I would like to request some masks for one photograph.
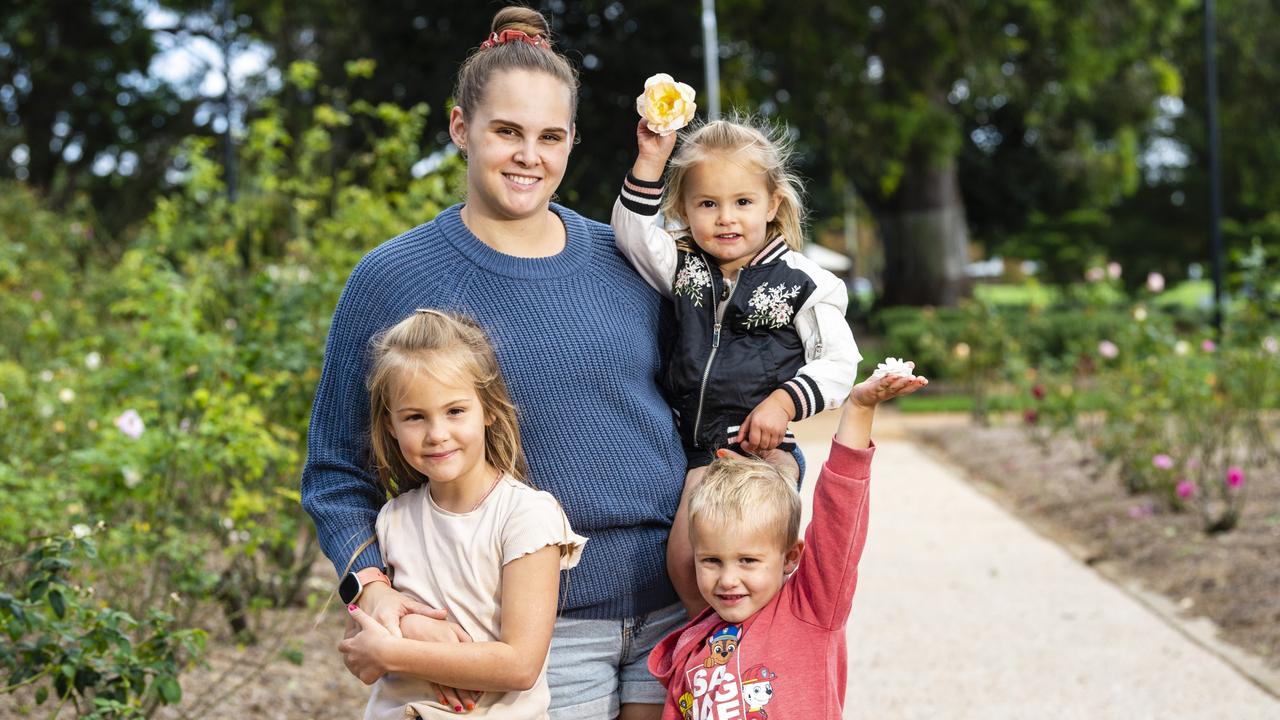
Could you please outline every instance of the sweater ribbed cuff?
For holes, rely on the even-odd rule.
[[[833,437],[830,453],[825,465],[827,469],[839,475],[857,480],[869,479],[871,463],[876,449],[874,441],[869,441],[868,447],[859,449],[846,446]]]
[[[808,376],[799,375],[780,387],[790,395],[796,409],[793,421],[803,420],[825,409],[825,402],[817,382]]]
[[[624,207],[637,214],[648,216],[653,216],[658,213],[663,191],[663,183],[659,181],[643,181],[628,172],[620,193],[620,199]]]

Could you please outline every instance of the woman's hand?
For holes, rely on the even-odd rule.
[[[401,624],[404,617],[414,614],[422,615],[439,620],[446,620],[447,612],[442,609],[434,609],[395,590],[384,582],[376,582],[366,585],[358,601],[359,607],[396,637],[402,637]]]
[[[366,685],[376,682],[387,670],[381,660],[381,653],[388,642],[392,642],[396,639],[389,630],[355,605],[348,606],[351,618],[355,621],[355,634],[349,633],[341,642],[338,649],[343,654],[345,666]]]
[[[667,162],[673,150],[676,140],[676,134],[672,133],[665,136],[659,135],[647,127],[647,121],[642,118],[638,123],[636,132],[638,149],[637,159],[632,169],[632,175],[641,180],[650,181],[657,181],[661,179]]]

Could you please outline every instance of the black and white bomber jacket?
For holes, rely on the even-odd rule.
[[[618,247],[647,283],[673,302],[677,326],[664,384],[686,447],[710,450],[729,445],[746,416],[778,387],[788,392],[796,408],[795,421],[841,405],[853,386],[860,354],[845,316],[848,299],[846,286],[840,279],[789,247],[781,236],[769,241],[740,273],[729,290],[717,264],[690,242],[691,252],[678,246],[674,235],[659,225],[658,210],[663,188],[660,183],[642,181],[628,174],[611,216]],[[789,429],[783,446],[795,442]]]

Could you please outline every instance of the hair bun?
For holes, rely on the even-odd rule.
[[[544,44],[550,47],[552,43],[550,27],[545,17],[537,11],[528,7],[517,5],[512,5],[499,10],[494,16],[491,26],[491,33],[500,34],[505,30],[514,30],[522,32],[532,37],[541,36]]]

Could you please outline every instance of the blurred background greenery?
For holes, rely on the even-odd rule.
[[[265,609],[318,603],[332,578],[308,581],[319,550],[296,493],[310,407],[330,315],[346,275],[365,251],[462,199],[463,166],[444,129],[455,71],[501,4],[443,2],[30,0],[0,9],[0,568],[3,690],[95,717],[147,716],[182,697],[176,677],[200,654],[205,630],[215,626],[253,643]],[[1280,87],[1280,7],[1263,0],[1220,2],[1218,26],[1228,317],[1221,335],[1210,326],[1203,5],[1194,1],[1006,0],[970,3],[720,0],[717,9],[722,104],[788,124],[810,195],[811,241],[850,255],[851,319],[867,357],[908,356],[937,381],[914,409],[968,411],[981,423],[1011,410],[1042,443],[1062,432],[1090,442],[1133,492],[1154,492],[1174,511],[1200,508],[1208,531],[1225,531],[1236,521],[1243,496],[1221,481],[1229,467],[1275,468],[1279,293],[1275,245],[1280,236],[1280,136],[1272,101]],[[634,152],[635,99],[648,75],[665,71],[702,89],[703,49],[699,3],[549,0],[538,4],[583,76],[576,148],[559,199],[590,217],[604,219]],[[1152,452],[1202,468],[1182,475],[1151,467]],[[1187,496],[1173,484],[1189,476],[1205,489]]]

